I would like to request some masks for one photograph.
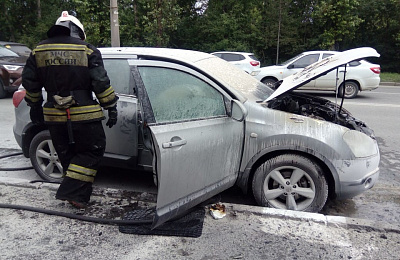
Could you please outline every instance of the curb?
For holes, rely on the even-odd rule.
[[[236,204],[230,204],[226,203],[226,206],[233,211],[240,212],[250,212],[257,215],[270,217],[275,218],[292,220],[306,222],[312,222],[328,226],[340,227],[350,229],[371,231],[390,232],[400,234],[400,224],[394,224],[382,221],[375,221],[364,219],[353,218],[338,216],[333,216],[325,215],[318,213],[313,213],[296,211],[279,209],[255,206],[242,205]]]
[[[380,82],[380,84],[378,85],[385,86],[400,86],[400,82]]]

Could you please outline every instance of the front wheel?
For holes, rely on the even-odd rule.
[[[358,87],[357,83],[350,81],[346,81],[344,85],[345,86],[345,90],[344,97],[350,99],[356,97],[359,91],[359,87]],[[342,97],[343,95],[343,84],[342,84],[339,89],[339,94],[338,92],[339,97]]]
[[[52,181],[60,181],[63,177],[63,169],[60,162],[56,151],[54,147],[48,130],[46,130],[38,133],[33,139],[30,146],[29,151],[29,155],[32,165],[39,176],[45,180]]]
[[[276,89],[275,83],[278,81],[272,78],[265,78],[267,79],[263,79],[261,82],[268,86],[270,88],[274,90]]]
[[[319,165],[304,156],[292,154],[283,154],[267,160],[256,170],[253,180],[252,185],[253,192],[255,199],[259,205],[282,209],[294,210],[310,212],[319,212],[324,206],[328,196],[328,186],[325,178]]]

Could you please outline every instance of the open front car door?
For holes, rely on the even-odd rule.
[[[142,96],[142,103],[145,104],[146,122],[151,132],[155,159],[153,168],[156,172],[158,186],[158,190],[156,214],[152,228],[156,227],[169,220],[180,215],[200,203],[226,189],[234,185],[239,169],[243,142],[245,109],[241,103],[231,99],[214,83],[203,75],[182,66],[164,62],[154,62],[155,64],[147,62],[146,65],[136,67],[142,81],[144,94],[139,91],[139,96]]]

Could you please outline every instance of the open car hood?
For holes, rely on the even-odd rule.
[[[352,61],[359,60],[368,57],[380,57],[380,55],[375,49],[368,47],[363,47],[340,52],[337,54],[328,57],[318,62],[312,64],[304,68],[303,70],[296,73],[283,79],[282,83],[276,91],[263,102],[269,101],[287,92],[298,88],[312,80],[313,80],[331,71]]]

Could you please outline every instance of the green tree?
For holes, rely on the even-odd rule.
[[[14,41],[18,40],[26,34],[30,33],[30,31],[36,24],[36,13],[31,11],[36,9],[36,1],[9,0],[7,1],[1,1],[0,6],[1,10],[0,21],[1,26],[2,24],[0,35],[1,39],[5,40]]]
[[[348,43],[347,47],[350,48],[354,46],[368,46],[373,47],[381,54],[381,58],[372,60],[372,61],[377,62],[381,65],[383,71],[396,72],[400,72],[400,68],[398,65],[400,62],[400,53],[397,51],[400,46],[400,16],[398,10],[400,10],[400,2],[397,0],[382,0],[378,1],[368,0],[364,0],[363,3],[358,10],[359,14],[363,21],[359,27],[354,40]]]
[[[358,27],[362,20],[358,15],[357,9],[361,4],[356,0],[320,0],[315,6],[312,18],[314,19],[314,23],[321,34],[318,38],[319,42],[319,46],[323,49],[339,50],[342,42],[347,39],[348,40],[355,38],[355,34]]]

